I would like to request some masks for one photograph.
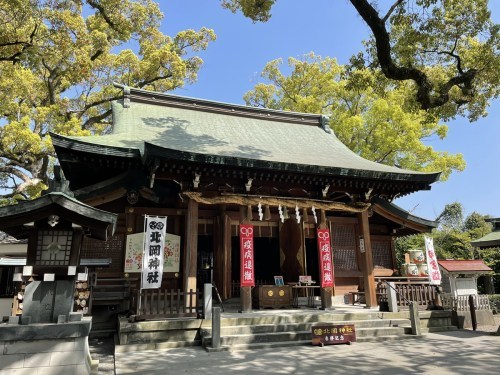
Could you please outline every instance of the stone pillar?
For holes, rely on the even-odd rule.
[[[395,288],[395,283],[393,282],[389,282],[388,285],[387,290],[387,294],[389,311],[392,312],[396,312],[398,311],[398,307],[397,296]]]
[[[212,284],[210,284],[206,283],[205,285],[204,283],[204,288],[203,299],[204,297],[203,306],[203,313],[204,319],[211,319],[212,309],[212,299],[213,301],[212,294]]]
[[[220,347],[220,343],[221,319],[221,310],[218,306],[213,308],[212,319],[212,339],[211,344],[212,348],[216,348],[216,349]]]
[[[416,302],[412,301],[411,300],[409,308],[410,312],[410,318],[412,333],[414,335],[421,335],[421,328],[418,310],[418,306]]]

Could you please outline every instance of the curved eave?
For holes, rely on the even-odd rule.
[[[56,154],[65,149],[90,154],[98,154],[103,156],[125,158],[141,159],[141,155],[140,150],[133,148],[129,148],[113,146],[101,145],[74,139],[59,135],[54,133],[50,133],[53,145],[56,150]]]
[[[500,247],[500,240],[492,240],[490,241],[472,241],[471,244],[473,247],[486,248]]]
[[[0,229],[8,233],[25,224],[43,219],[52,214],[55,214],[73,223],[89,229],[90,231],[90,237],[102,240],[106,240],[114,234],[118,215],[91,207],[61,193],[50,193],[37,199],[30,201],[22,202],[16,205],[8,206],[0,208]]]
[[[425,232],[430,232],[438,226],[438,222],[425,219],[411,214],[405,210],[398,206],[378,197],[372,198],[373,207],[373,211],[389,220],[399,224],[403,227],[412,229],[420,233]]]
[[[159,146],[145,142],[144,153],[144,164],[151,164],[158,159],[165,159],[199,163],[213,165],[217,165],[234,166],[244,168],[268,170],[286,172],[291,172],[304,173],[327,176],[344,177],[350,177],[379,180],[392,181],[400,181],[430,184],[437,181],[441,173],[433,173],[427,174],[417,173],[413,174],[403,173],[394,173],[366,170],[313,165],[278,162],[234,157],[230,156],[216,155],[187,152]]]

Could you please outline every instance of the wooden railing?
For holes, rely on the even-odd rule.
[[[408,282],[398,281],[393,283],[396,290],[396,294],[399,307],[408,308],[411,301],[415,302],[420,308],[426,308],[430,305],[433,305],[437,295],[436,288],[428,283],[416,282]],[[379,299],[382,301],[387,301],[387,285],[382,282],[377,285],[377,292],[384,295]]]
[[[156,319],[178,317],[197,317],[202,311],[203,296],[201,292],[197,290],[191,290],[187,293],[178,289],[143,289],[141,290],[134,290],[131,294],[132,298],[131,305],[131,309],[134,315],[134,320],[141,320]]]

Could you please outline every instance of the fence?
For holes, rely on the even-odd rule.
[[[202,311],[203,296],[199,290],[191,290],[187,293],[177,289],[143,289],[141,290],[133,290],[132,294],[131,309],[135,315],[135,319],[139,320],[178,317],[197,317]]]
[[[455,297],[450,294],[443,294],[442,299],[444,308],[448,310],[459,311],[470,311],[469,300],[469,295],[463,295]],[[477,310],[490,310],[491,308],[489,299],[487,295],[473,295],[475,308]]]
[[[416,282],[403,282],[394,282],[394,286],[396,290],[397,299],[399,307],[409,308],[409,304],[408,301],[413,301],[421,309],[433,305],[437,294],[435,287],[426,283]],[[377,285],[377,292],[382,295],[379,301],[387,301],[387,285],[382,282]]]

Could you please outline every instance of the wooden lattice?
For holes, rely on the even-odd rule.
[[[358,270],[358,265],[356,253],[356,244],[355,229],[354,225],[332,225],[332,245],[334,253],[334,263],[335,269],[342,270]]]
[[[85,237],[84,239],[81,252],[81,258],[90,259],[106,259],[111,258],[111,265],[105,269],[106,271],[113,272],[123,272],[124,266],[124,234],[117,234],[107,241],[101,241]]]
[[[391,251],[390,240],[382,241],[372,240],[372,246],[373,262],[374,268],[379,269],[393,269],[393,263]]]

